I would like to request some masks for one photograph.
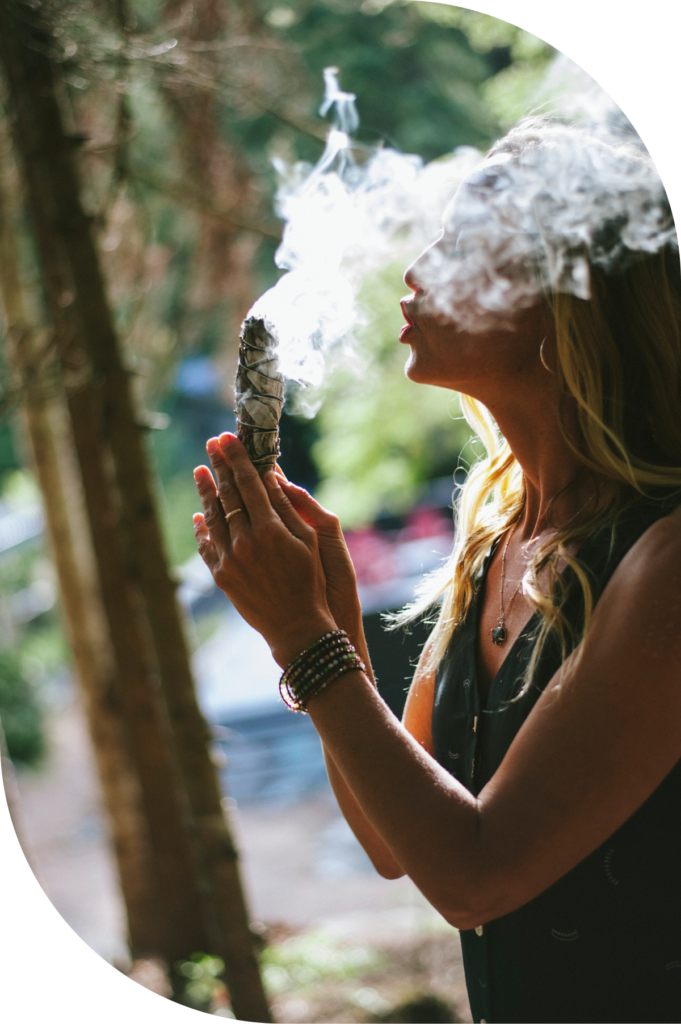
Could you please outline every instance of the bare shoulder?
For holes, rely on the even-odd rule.
[[[672,512],[651,525],[633,546],[622,561],[615,575],[621,577],[625,576],[632,582],[632,573],[636,578],[636,582],[643,584],[651,583],[659,587],[676,586],[681,585],[681,505]]]
[[[654,543],[675,542],[681,544],[681,505],[679,505],[669,514],[659,519],[643,534],[638,543],[646,543],[650,544]]]
[[[638,680],[646,677],[651,690],[660,687],[660,692],[670,688],[681,697],[681,690],[678,686],[678,667],[681,657],[681,632],[678,627],[681,616],[681,508],[655,522],[639,539],[619,564],[597,605],[585,642],[585,662],[598,663],[602,672],[617,671],[618,682],[625,687],[629,679],[635,689]]]

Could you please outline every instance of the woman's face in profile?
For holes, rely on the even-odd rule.
[[[489,326],[489,316],[483,330],[473,330],[469,325],[475,318],[475,297],[466,298],[467,325],[465,330],[443,311],[450,293],[459,304],[461,298],[456,294],[458,270],[466,272],[466,259],[478,258],[486,247],[486,232],[494,229],[486,198],[486,189],[503,187],[495,168],[485,166],[462,185],[444,211],[442,231],[431,245],[405,271],[404,280],[413,293],[400,302],[407,324],[400,334],[400,342],[411,347],[404,374],[413,382],[449,388],[483,400],[492,382],[512,383],[514,377],[536,367],[541,339],[552,331],[552,319],[543,304],[521,310],[511,317],[506,314],[496,327]]]

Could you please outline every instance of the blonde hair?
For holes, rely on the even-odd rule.
[[[573,553],[595,531],[641,498],[660,500],[681,485],[681,279],[677,252],[668,246],[654,255],[642,255],[618,275],[591,266],[591,298],[587,300],[559,292],[544,297],[555,326],[557,372],[564,396],[558,420],[565,439],[596,487],[601,480],[611,481],[608,500],[594,503],[536,547],[523,581],[523,594],[541,619],[521,693],[529,686],[543,648],[551,633],[559,639],[563,661],[570,647],[580,644],[589,625],[594,603],[590,580]],[[393,619],[398,625],[421,615],[441,601],[429,647],[429,669],[437,668],[472,602],[478,577],[493,544],[519,519],[525,504],[525,485],[521,468],[488,411],[477,400],[461,395],[462,414],[484,444],[487,455],[470,470],[455,510],[456,535],[453,553],[444,567],[426,579],[414,605]],[[565,583],[557,568],[562,559],[573,570],[584,597],[583,621],[575,633],[564,613]],[[567,402],[577,411],[568,428],[564,414]],[[538,583],[540,571],[548,582],[546,591]]]

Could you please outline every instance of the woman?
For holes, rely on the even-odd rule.
[[[469,994],[475,1021],[679,1021],[681,1014],[681,510],[681,293],[678,258],[646,155],[636,145],[559,126],[527,121],[495,147],[480,172],[464,184],[445,216],[443,236],[408,270],[402,341],[411,348],[405,372],[411,380],[459,391],[468,417],[486,442],[489,456],[470,473],[459,508],[455,553],[420,609],[440,596],[439,617],[411,685],[402,725],[393,717],[338,630],[344,628],[368,667],[354,576],[337,520],[302,490],[273,472],[260,481],[236,437],[226,434],[207,442],[211,465],[194,472],[204,511],[194,518],[199,549],[219,585],[269,642],[291,703],[308,711],[324,743],[329,772],[341,809],[380,873],[390,879],[406,873],[447,921],[460,928]],[[603,174],[600,200],[583,185]],[[560,189],[576,189],[571,202],[560,202]]]

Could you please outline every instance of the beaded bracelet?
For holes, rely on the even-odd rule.
[[[312,644],[288,666],[280,681],[280,692],[286,704],[294,710],[304,710],[309,699],[344,672],[365,668],[343,629],[327,633]]]
[[[318,669],[334,660],[336,656],[348,653],[354,654],[355,650],[346,637],[335,635],[327,640],[323,645],[318,645],[314,650],[310,650],[305,659],[301,662],[293,663],[287,670],[287,685],[292,686],[297,690],[305,687],[312,677],[317,674]]]
[[[281,678],[279,688],[283,700],[290,709],[306,713],[307,704],[309,700],[346,672],[356,670],[364,671],[365,667],[344,630],[336,630],[325,634],[307,648],[288,665]]]

